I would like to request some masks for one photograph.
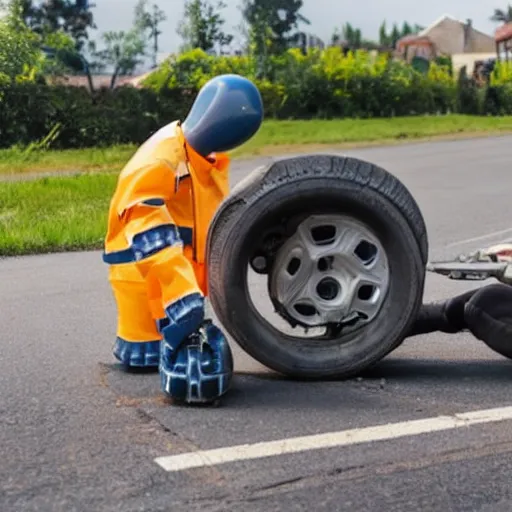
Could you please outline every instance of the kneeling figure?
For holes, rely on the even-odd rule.
[[[215,401],[228,391],[233,370],[233,361],[230,347],[222,331],[205,317],[205,298],[207,294],[207,272],[205,268],[206,239],[210,222],[229,189],[228,173],[230,161],[225,152],[234,149],[249,139],[259,130],[263,117],[262,101],[258,90],[248,79],[235,75],[222,75],[211,80],[200,91],[185,122],[175,121],[160,129],[141,146],[121,172],[110,206],[103,259],[109,266],[109,279],[117,305],[118,317],[114,356],[127,367],[159,367],[162,391],[174,399],[188,403]]]

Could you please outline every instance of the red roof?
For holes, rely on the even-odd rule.
[[[507,23],[498,28],[495,33],[495,39],[498,43],[512,39],[512,23]]]
[[[69,86],[84,87],[88,88],[89,84],[87,76],[81,75],[64,75],[66,76],[57,77],[52,81]],[[139,87],[139,82],[146,77],[146,74],[139,76],[119,76],[115,83],[115,88],[128,85]],[[93,86],[97,89],[104,87],[110,88],[111,76],[109,75],[93,75],[92,78]]]
[[[397,41],[397,48],[400,48],[404,46],[413,45],[433,46],[432,41],[426,36],[419,36],[414,34],[410,35],[403,37]]]

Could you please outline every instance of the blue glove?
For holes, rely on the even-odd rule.
[[[210,403],[216,401],[227,392],[231,384],[233,369],[233,359],[231,350],[228,342],[222,331],[209,320],[205,320],[195,332],[184,339],[178,347],[174,347],[164,340],[162,346],[160,361],[161,388],[164,393],[175,400],[190,403]]]

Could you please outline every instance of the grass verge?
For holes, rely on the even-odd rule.
[[[232,156],[237,158],[276,154],[282,152],[301,152],[324,147],[351,146],[412,140],[421,140],[472,135],[476,136],[506,133],[512,133],[512,116],[504,117],[485,117],[454,115],[447,116],[426,116],[385,119],[353,120],[354,119],[295,121],[265,121],[259,133],[250,141],[233,152]],[[18,149],[0,150],[0,174],[14,174],[30,172],[59,171],[119,171],[137,148],[129,145],[102,149],[97,148],[78,150],[27,152]]]
[[[11,181],[0,184],[0,256],[8,256],[76,250],[94,249],[102,247],[106,226],[110,197],[115,187],[117,175],[109,173],[81,174],[73,177],[52,177],[26,181]]]
[[[73,176],[55,176],[33,180],[10,180],[0,183],[0,256],[9,256],[64,251],[98,249],[102,247],[105,234],[109,202],[115,186],[119,170],[134,151],[134,147],[127,146],[100,150],[53,151],[25,154],[17,150],[0,150],[0,174],[46,171],[114,171],[110,172],[87,172]],[[300,148],[381,142],[389,142],[407,139],[414,140],[444,136],[495,134],[512,132],[512,117],[488,118],[460,116],[357,120],[266,122],[256,138],[234,153],[236,157],[276,153],[284,149],[300,153]]]

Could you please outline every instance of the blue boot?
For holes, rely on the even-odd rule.
[[[113,352],[115,357],[124,365],[131,368],[155,368],[159,366],[161,341],[139,342],[129,342],[117,336]]]
[[[157,328],[161,335],[170,339],[180,341],[184,339],[198,328],[204,317],[204,298],[198,294],[192,294],[177,301],[167,308],[166,313],[166,317],[157,321]],[[160,359],[161,341],[159,340],[147,342],[129,342],[119,337],[117,337],[114,349],[114,355],[122,364],[128,367],[143,368],[158,368]]]
[[[176,401],[188,403],[211,403],[216,401],[228,391],[231,385],[233,370],[233,357],[228,341],[220,329],[209,320],[205,320],[201,325],[199,329],[187,338],[176,348],[164,340],[162,347],[160,365],[161,389],[168,396]]]

